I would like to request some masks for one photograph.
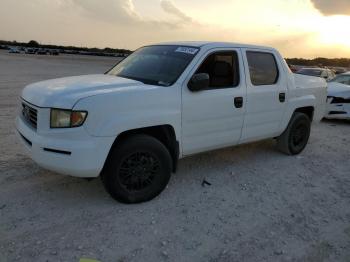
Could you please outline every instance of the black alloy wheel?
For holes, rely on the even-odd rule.
[[[169,152],[165,145],[157,139],[151,136],[142,134],[137,134],[128,137],[119,142],[112,148],[101,175],[104,186],[111,196],[118,201],[125,203],[137,203],[150,200],[160,194],[165,188],[170,178],[172,169],[172,160]]]

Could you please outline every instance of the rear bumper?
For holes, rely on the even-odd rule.
[[[115,138],[113,137],[94,137],[87,134],[84,128],[77,128],[62,130],[56,133],[48,134],[39,134],[24,122],[21,117],[17,117],[16,122],[17,134],[27,153],[36,163],[44,168],[59,173],[79,177],[95,177],[99,176]]]

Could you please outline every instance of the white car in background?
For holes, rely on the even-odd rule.
[[[328,81],[332,80],[335,76],[335,73],[331,70],[327,68],[313,68],[309,67],[311,68],[302,68],[300,69],[295,73],[299,74],[318,77],[324,78],[327,82]]]
[[[328,83],[328,87],[327,112],[325,118],[332,119],[350,119],[350,72],[346,72],[348,73],[341,74],[337,76],[332,80]]]

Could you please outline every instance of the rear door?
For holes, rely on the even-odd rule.
[[[183,154],[186,155],[213,149],[237,144],[240,138],[242,130],[245,110],[246,87],[243,69],[243,64],[241,52],[239,48],[230,48],[226,49],[212,49],[206,52],[197,63],[188,76],[183,86],[182,97],[182,142]],[[190,91],[187,86],[190,79],[196,73],[208,73],[210,78],[210,85],[208,89],[194,92]]]
[[[247,91],[247,97],[246,114],[242,134],[241,143],[271,137],[280,134],[281,122],[285,111],[288,98],[287,81],[279,56],[274,52],[269,50],[251,49],[243,49],[243,54],[246,73]]]

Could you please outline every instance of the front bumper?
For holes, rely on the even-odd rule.
[[[38,132],[31,127],[19,116],[16,119],[17,134],[28,154],[35,162],[44,168],[59,173],[79,177],[95,177],[99,176],[112,145],[116,137],[95,137],[88,135],[83,127],[57,130],[43,134]]]
[[[350,119],[350,103],[332,103],[333,99],[333,97],[329,97],[327,101],[327,112],[325,116],[325,118],[330,119]]]

